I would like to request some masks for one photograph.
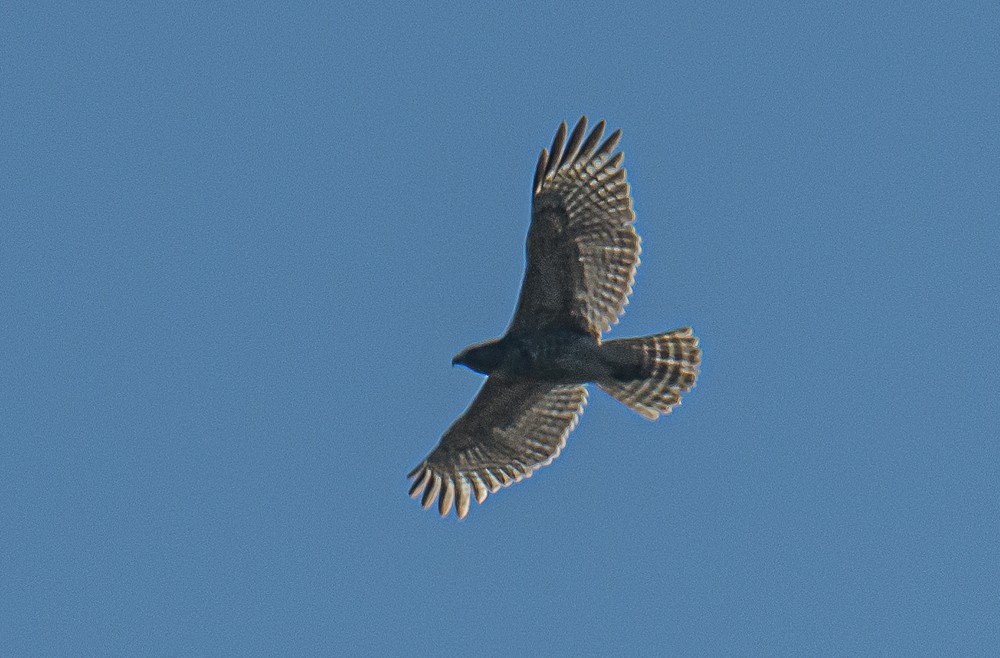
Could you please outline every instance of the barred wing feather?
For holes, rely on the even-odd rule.
[[[543,149],[537,164],[533,189],[532,220],[527,241],[527,264],[519,300],[509,332],[520,333],[555,327],[569,327],[598,337],[618,321],[631,293],[640,252],[640,240],[633,227],[634,215],[621,152],[612,155],[622,134],[618,129],[601,143],[606,123],[599,122],[584,141],[588,119],[582,117],[566,141],[566,123],[561,124],[552,145],[551,153]]]
[[[440,515],[446,516],[454,504],[459,519],[467,516],[471,497],[481,504],[488,494],[528,477],[557,457],[576,424],[586,402],[587,390],[581,385],[559,386],[490,376],[466,412],[455,421],[429,456],[408,475],[415,480],[409,494],[415,498],[420,497],[424,508],[430,507],[437,497]]]

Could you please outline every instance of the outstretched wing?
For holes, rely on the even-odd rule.
[[[574,329],[592,334],[597,338],[617,322],[627,303],[639,258],[640,240],[632,225],[634,218],[622,153],[612,154],[620,139],[621,131],[616,129],[600,146],[606,122],[600,121],[584,141],[588,121],[583,116],[566,142],[566,123],[561,124],[552,145],[551,154],[542,149],[534,176],[532,217],[527,242],[527,264],[519,300],[509,332],[516,333],[556,327]]]
[[[422,495],[422,504],[427,509],[437,496],[440,515],[447,515],[454,502],[459,519],[468,514],[471,493],[481,504],[489,494],[532,475],[533,471],[548,464],[558,456],[586,403],[587,391],[580,385],[558,386],[535,382],[512,380],[495,375],[489,377],[465,413],[457,419],[444,435],[436,448],[407,476],[415,479],[409,494],[415,498]]]

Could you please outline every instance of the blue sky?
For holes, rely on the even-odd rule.
[[[1000,12],[990,3],[905,8],[755,3],[752,8],[700,2],[615,8],[599,3],[478,9],[466,4],[141,4],[80,8],[57,4],[5,5],[0,22],[0,301],[0,652],[7,654],[495,654],[522,649],[544,654],[975,654],[1000,644],[1000,450],[998,446],[1000,183]],[[620,128],[644,252],[631,305],[612,337],[651,333],[691,324],[703,343],[700,383],[671,416],[651,424],[596,390],[563,455],[533,478],[492,497],[461,523],[426,512],[407,497],[406,475],[468,403],[482,380],[449,361],[462,346],[500,334],[509,322],[522,272],[532,167],[558,125],[583,113]]]

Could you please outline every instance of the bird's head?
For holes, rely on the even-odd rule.
[[[488,375],[499,366],[502,359],[502,348],[499,340],[492,340],[469,346],[457,354],[452,360],[452,365],[461,365],[480,373]]]

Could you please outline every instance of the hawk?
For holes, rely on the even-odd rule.
[[[681,394],[694,386],[700,361],[698,342],[689,327],[649,336],[602,341],[602,334],[617,322],[628,301],[639,260],[640,240],[633,227],[634,214],[621,151],[613,155],[622,134],[617,129],[604,141],[605,121],[600,121],[584,140],[588,122],[584,115],[567,138],[567,123],[560,124],[549,152],[542,148],[534,175],[531,219],[526,248],[526,269],[517,306],[511,323],[503,337],[472,345],[455,356],[452,362],[489,376],[468,408],[446,431],[436,448],[407,476],[414,480],[409,494],[428,508],[437,498],[440,515],[446,516],[454,505],[459,519],[467,517],[472,496],[481,504],[488,494],[528,477],[557,458],[587,401],[586,383],[593,383],[651,421],[680,404]]]

